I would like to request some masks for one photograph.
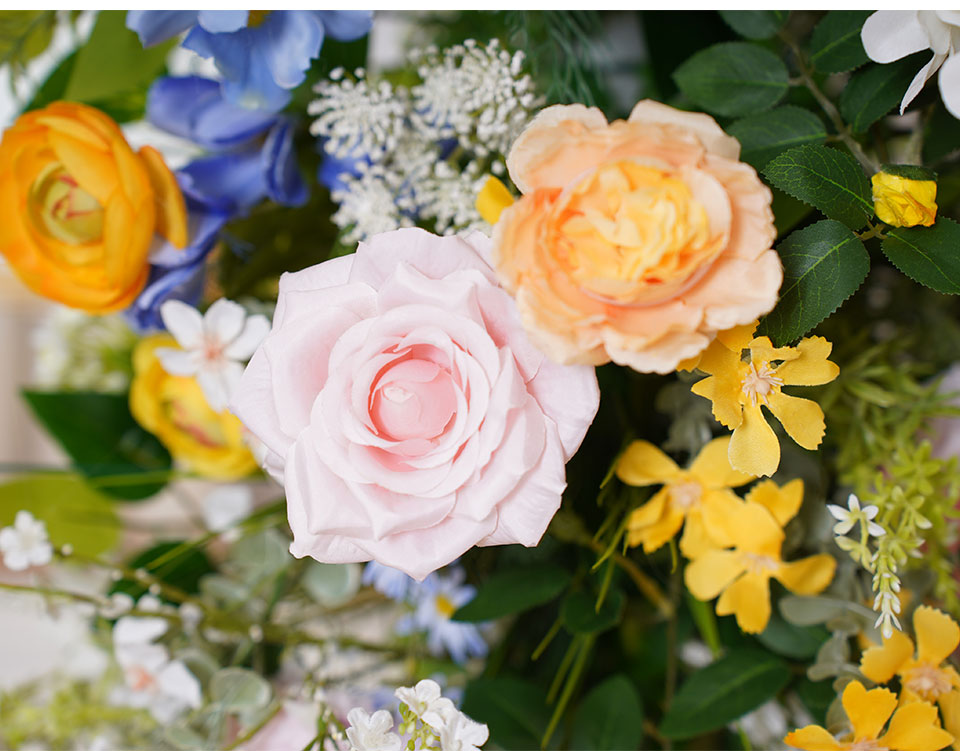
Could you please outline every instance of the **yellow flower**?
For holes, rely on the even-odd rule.
[[[861,659],[861,670],[866,677],[878,683],[886,683],[895,675],[899,675],[904,699],[911,700],[936,701],[954,689],[960,689],[960,676],[952,666],[943,664],[960,643],[960,628],[955,621],[945,614],[929,606],[920,606],[914,611],[913,623],[917,641],[916,655],[913,641],[902,632],[896,631],[879,646],[872,647],[864,652]]]
[[[687,470],[682,469],[657,447],[645,441],[634,441],[626,450],[617,465],[617,476],[625,483],[635,486],[662,484],[662,488],[647,503],[633,511],[627,523],[628,544],[632,546],[643,544],[645,553],[653,552],[674,536],[685,523],[680,549],[687,557],[694,557],[711,548],[730,544],[726,529],[726,518],[735,514],[742,502],[729,488],[745,484],[754,478],[730,468],[728,457],[729,436],[711,441],[705,446]]]
[[[741,629],[748,633],[758,633],[764,630],[769,620],[771,611],[769,584],[771,578],[778,579],[789,591],[802,595],[814,595],[824,590],[833,578],[836,562],[829,554],[817,554],[794,562],[782,562],[781,549],[784,537],[781,527],[797,513],[802,499],[802,480],[795,480],[780,488],[772,481],[761,482],[746,496],[746,502],[729,522],[727,528],[732,541],[733,550],[708,550],[691,562],[685,570],[685,581],[688,589],[697,598],[705,601],[720,596],[715,609],[718,615],[734,614]]]
[[[475,205],[482,218],[492,225],[497,223],[502,212],[514,203],[515,199],[503,182],[493,176],[490,176],[479,193]]]
[[[936,200],[937,186],[935,173],[924,168],[899,165],[888,165],[872,176],[874,208],[877,216],[881,221],[896,227],[931,226],[935,223],[937,208]]]
[[[227,412],[217,413],[208,404],[198,383],[193,378],[171,375],[164,370],[156,354],[159,347],[179,348],[173,337],[168,335],[155,335],[141,340],[133,353],[134,375],[130,391],[130,405],[133,416],[147,430],[153,433],[166,447],[173,457],[198,474],[217,479],[236,479],[250,474],[258,466],[243,437],[243,426],[235,416]]]
[[[820,385],[832,381],[839,373],[838,366],[827,359],[833,345],[822,337],[803,338],[796,347],[774,347],[768,337],[752,338],[757,323],[725,331],[707,348],[696,363],[689,361],[682,365],[699,368],[710,376],[692,385],[691,392],[712,400],[715,419],[734,431],[729,448],[730,465],[740,471],[757,476],[771,476],[779,466],[780,448],[777,437],[760,409],[765,405],[781,423],[791,438],[804,448],[811,450],[818,448],[825,431],[823,411],[816,402],[782,393],[782,387],[793,385]],[[749,350],[749,360],[743,360],[741,352]]]
[[[869,691],[857,680],[847,685],[842,695],[842,704],[853,730],[842,740],[837,739],[821,726],[811,725],[789,733],[783,740],[787,745],[806,751],[938,751],[953,742],[953,735],[937,726],[937,709],[928,703],[911,703],[897,708],[897,696],[887,689],[877,688]],[[889,718],[887,733],[880,735]]]

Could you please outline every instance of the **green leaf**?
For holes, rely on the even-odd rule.
[[[499,572],[493,575],[481,585],[476,596],[453,614],[452,620],[469,622],[488,621],[514,613],[521,612],[550,601],[556,597],[565,589],[571,578],[567,571],[557,565],[535,565],[523,569]]]
[[[158,579],[191,594],[199,592],[201,578],[214,572],[214,568],[210,560],[202,550],[188,542],[169,541],[160,543],[140,552],[126,563],[126,567],[133,570],[144,569]],[[127,579],[121,579],[111,587],[110,593],[119,592],[128,594],[136,600],[148,591],[142,583]]]
[[[210,680],[209,692],[212,699],[220,704],[226,710],[232,712],[244,712],[261,708],[267,706],[271,700],[273,691],[269,683],[259,675],[249,670],[231,667],[220,670]]]
[[[960,226],[955,221],[941,216],[932,227],[891,228],[882,243],[882,250],[889,260],[901,271],[915,281],[942,293],[960,295]]]
[[[749,116],[736,121],[725,130],[739,140],[742,148],[741,160],[760,170],[773,158],[787,149],[806,144],[822,144],[827,136],[826,128],[818,116],[806,109],[791,105],[786,105],[765,113]]]
[[[65,93],[65,99],[91,104],[101,100],[110,100],[137,90],[147,88],[165,69],[165,62],[168,52],[176,43],[176,39],[144,49],[135,33],[125,27],[126,11],[100,11],[90,38],[78,52]]]
[[[860,34],[865,20],[873,12],[858,10],[835,10],[827,13],[814,29],[811,39],[810,62],[816,69],[825,73],[836,73],[848,71],[866,63],[869,59],[863,47]]]
[[[945,107],[938,103],[926,125],[923,142],[923,162],[929,164],[939,161],[949,154],[960,149],[960,130],[957,126],[957,119],[953,117]]]
[[[48,10],[14,10],[12,11],[0,11],[0,65],[9,63],[13,68],[21,68],[47,49],[51,41],[56,23],[56,12]]]
[[[550,719],[550,711],[547,705],[545,692],[538,686],[516,678],[515,677],[477,678],[466,685],[462,707],[463,712],[475,720],[489,726],[491,743],[505,749],[539,749],[541,739]]]
[[[823,220],[815,224],[792,233],[776,247],[784,266],[784,277],[777,306],[763,320],[758,335],[767,334],[779,345],[790,343],[800,338],[831,314],[860,287],[870,269],[869,255],[863,244],[850,229],[835,220]]]
[[[735,31],[740,35],[747,38],[759,40],[772,37],[785,25],[789,15],[789,11],[779,10],[758,10],[736,11],[725,10],[719,12],[724,21]]]
[[[936,172],[929,168],[917,165],[907,164],[885,164],[880,167],[882,173],[899,177],[907,180],[916,181],[936,181],[938,176]]]
[[[808,626],[804,627],[791,624],[778,615],[774,613],[764,631],[757,635],[757,639],[765,646],[772,651],[783,656],[799,660],[808,660],[815,656],[823,643],[829,638],[830,634],[827,630],[819,626]]]
[[[573,724],[571,749],[637,749],[643,737],[643,709],[639,694],[633,683],[624,675],[614,675],[592,689],[578,708]]]
[[[569,632],[576,634],[589,634],[601,632],[613,627],[619,622],[623,611],[624,599],[622,592],[613,589],[604,601],[598,614],[596,610],[597,597],[586,591],[578,591],[571,594],[564,600],[561,611],[564,625]]]
[[[361,575],[359,567],[355,564],[330,564],[317,562],[310,559],[306,559],[307,568],[303,575],[301,582],[308,595],[315,601],[327,607],[336,607],[349,601],[356,593],[359,587]]]
[[[828,681],[813,682],[805,676],[795,684],[795,689],[801,700],[813,717],[815,724],[826,725],[826,716],[827,710],[837,696],[837,692],[833,689],[832,682]]]
[[[902,60],[884,65],[872,65],[854,74],[840,95],[839,108],[844,119],[855,134],[863,132],[899,104],[907,88],[922,64],[916,54]]]
[[[776,695],[790,681],[790,669],[780,658],[760,650],[742,648],[730,652],[724,657],[690,676],[677,693],[660,726],[660,733],[669,739],[680,740],[693,737],[721,727],[759,706]]]
[[[787,93],[789,73],[779,57],[765,48],[747,42],[728,42],[712,46],[693,55],[675,71],[674,78],[681,91],[696,105],[716,114],[730,117],[749,114],[771,108]]]
[[[873,214],[872,193],[870,185],[859,164],[848,154],[842,151],[818,145],[807,145],[790,149],[770,161],[762,172],[774,186],[816,208],[830,218],[840,221],[855,230],[862,228]]]
[[[95,556],[112,549],[117,542],[120,525],[110,500],[90,487],[79,477],[68,474],[47,474],[25,477],[0,485],[0,527],[12,525],[18,510],[28,510],[36,518],[45,522],[51,543],[57,547],[70,544],[78,555]]]
[[[127,500],[143,499],[155,494],[166,485],[166,476],[172,465],[170,455],[155,437],[141,428],[131,415],[127,395],[92,392],[43,392],[26,390],[23,396],[37,418],[69,455],[76,469],[89,478],[99,490],[114,497]]]

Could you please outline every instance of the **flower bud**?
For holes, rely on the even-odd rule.
[[[872,180],[874,206],[877,217],[882,221],[895,227],[932,226],[935,221],[937,209],[936,198],[937,186],[935,173],[922,167],[907,165],[885,165],[880,172],[873,175]]]

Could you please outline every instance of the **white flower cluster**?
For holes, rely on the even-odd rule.
[[[440,51],[435,48],[410,53],[421,82],[409,88],[382,79],[370,80],[362,67],[350,74],[339,68],[315,88],[320,97],[309,105],[309,113],[317,116],[310,131],[322,139],[331,172],[341,163],[332,197],[340,205],[332,220],[343,230],[342,241],[350,245],[377,233],[422,223],[441,235],[488,227],[475,208],[476,197],[490,172],[504,174],[503,156],[541,102],[534,93],[533,80],[522,72],[523,52],[507,53],[496,39],[484,46],[471,41]]]
[[[38,387],[59,390],[89,390],[111,392],[120,392],[128,387],[131,375],[130,353],[137,340],[137,336],[120,315],[94,316],[66,307],[56,307],[32,332],[31,342],[34,355],[34,382]]]
[[[21,510],[16,513],[14,525],[0,529],[0,562],[11,571],[22,571],[34,566],[42,566],[51,562],[53,555],[53,549],[50,543],[45,523],[41,520],[36,520],[29,511]]]

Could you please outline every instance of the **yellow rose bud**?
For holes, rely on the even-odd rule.
[[[75,103],[57,102],[45,108],[24,113],[2,136],[0,151],[0,252],[25,284],[38,294],[97,315],[127,308],[144,287],[149,271],[148,254],[156,233],[166,237],[175,247],[184,247],[187,241],[186,205],[175,179],[157,151],[147,146],[134,153],[115,122],[96,109]]]
[[[490,176],[479,193],[476,202],[476,207],[482,218],[492,225],[497,223],[503,210],[512,205],[515,201],[514,197],[503,183],[494,176]]]
[[[937,209],[936,198],[937,186],[935,173],[920,167],[905,165],[885,165],[882,170],[872,176],[873,198],[876,215],[882,221],[892,226],[909,227],[920,225],[929,227],[935,223]]]
[[[244,440],[242,423],[230,412],[217,413],[208,404],[199,385],[194,378],[171,375],[163,367],[155,351],[160,347],[179,348],[173,336],[163,334],[144,338],[136,347],[133,358],[134,376],[130,391],[130,405],[133,416],[144,428],[157,436],[174,458],[196,473],[208,477],[225,480],[241,478],[256,470],[258,465]]]

